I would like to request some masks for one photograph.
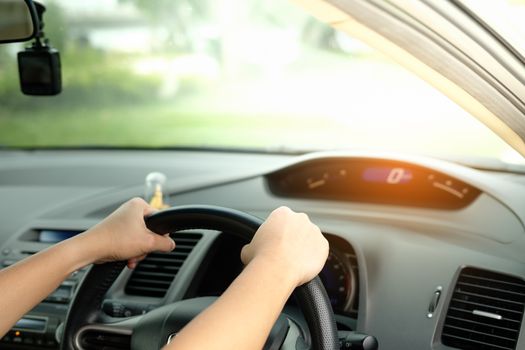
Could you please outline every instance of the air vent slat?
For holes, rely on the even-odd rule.
[[[454,348],[487,350],[496,349],[515,350],[517,343],[524,311],[525,299],[525,281],[519,278],[473,268],[464,268],[461,272],[455,287],[449,306],[443,327],[441,339],[443,344]]]
[[[461,276],[463,277],[461,278],[469,278],[484,281],[490,282],[494,282],[500,284],[505,284],[511,286],[518,287],[525,290],[525,286],[520,284],[502,280],[498,280],[491,278],[477,276],[466,274],[465,274]]]
[[[151,253],[142,261],[138,265],[132,273],[125,288],[127,294],[152,297],[164,297],[166,293],[178,272],[193,249],[201,239],[202,235],[198,233],[191,233],[185,232],[183,233],[175,233],[170,236],[177,242],[175,250],[169,253]]]
[[[514,296],[525,297],[525,293],[522,293],[510,291],[503,289],[490,287],[488,286],[479,285],[471,283],[462,282],[458,282],[458,285],[466,286],[470,287],[479,288],[498,293],[502,293],[512,295]]]
[[[150,264],[146,261],[143,266],[136,270],[137,275],[138,274],[147,273],[145,274],[154,273],[158,273],[163,274],[161,273],[172,275],[172,274],[177,272],[181,268],[178,266],[165,266],[154,264]]]
[[[492,338],[496,338],[507,341],[514,341],[514,339],[513,338],[505,337],[494,335],[488,335],[485,333],[481,332],[468,328],[459,327],[450,325],[446,325],[445,327],[447,328],[451,328],[468,332],[473,333],[479,334],[483,336]],[[497,341],[499,340],[494,340]]]
[[[171,282],[172,278],[173,280],[174,275],[173,273],[157,272],[149,271],[137,271],[133,274],[137,279],[143,278],[156,280],[159,279],[168,280]]]
[[[466,313],[473,316],[470,317],[480,317],[482,316],[477,316],[473,314],[473,310],[475,309],[469,310],[471,309],[467,310],[464,309],[452,306],[450,306],[449,309],[450,310]],[[521,323],[521,320],[516,320],[505,318],[503,316],[502,320],[515,323]]]
[[[183,264],[173,265],[173,266],[158,264],[152,264],[148,261],[146,262],[142,262],[142,266],[137,271],[165,270],[166,271],[173,271],[177,272]]]
[[[454,308],[456,309],[449,309],[448,316],[452,316],[465,319],[483,323],[484,324],[493,327],[493,326],[509,328],[514,330],[519,322],[514,320],[503,320],[505,319],[500,320],[479,316],[473,314],[473,310],[461,310]]]
[[[177,245],[176,243],[176,249],[183,250],[189,250],[191,251],[193,249],[194,245],[192,244],[182,244],[178,243]]]
[[[453,306],[452,306],[448,309],[451,311],[461,312],[465,314],[465,317],[471,317],[472,319],[477,318],[475,319],[480,318],[483,320],[487,319],[486,323],[490,323],[492,324],[496,322],[500,323],[505,322],[510,322],[515,324],[517,323],[521,323],[521,320],[514,320],[510,318],[502,317],[501,320],[497,320],[490,318],[485,317],[476,315],[473,313],[474,309],[470,310],[466,310]],[[484,310],[479,310],[482,311]]]
[[[155,263],[157,264],[159,263],[163,265],[167,264],[172,265],[176,264],[180,265],[184,262],[185,258],[180,258],[169,255],[167,256],[152,256],[148,258],[148,262],[151,264]]]
[[[182,243],[186,244],[195,245],[198,241],[198,239],[190,238],[178,237],[177,240],[178,244],[182,244]]]
[[[185,258],[187,256],[187,252],[183,252],[178,250],[179,247],[177,246],[174,251],[170,252],[170,256],[181,258]],[[164,256],[167,253],[151,253],[147,256],[155,257],[159,256],[160,257]]]
[[[496,297],[488,296],[477,293],[467,292],[462,290],[458,290],[458,294],[463,294],[467,295],[472,296],[489,299],[517,305],[523,305],[523,302],[520,302],[509,300],[504,299]]]
[[[502,311],[514,313],[521,316],[521,313],[518,311],[500,307],[494,306],[489,306],[489,305],[477,302],[470,301],[456,298],[451,299],[453,302],[470,304],[471,305],[481,306],[484,308],[488,308],[493,309],[498,311]],[[494,311],[489,311],[492,312]]]
[[[129,286],[127,289],[127,293],[130,294],[138,293],[143,294],[148,294],[148,296],[153,297],[162,297],[166,292],[167,287],[163,287],[161,288],[157,287],[153,287],[139,286],[140,287]]]
[[[478,325],[483,326],[487,326],[487,324],[485,323],[479,322],[464,318],[457,317],[449,315],[448,314],[447,319],[451,320],[455,320],[462,323],[469,323]],[[491,327],[503,330],[504,331],[508,331],[517,334],[520,332],[514,329],[503,327],[491,325]]]
[[[171,283],[171,281],[152,281],[149,279],[141,279],[137,278],[127,285],[139,285],[137,286],[144,285],[158,285],[163,286],[168,288]]]
[[[489,346],[488,348],[486,347],[477,347],[477,348],[470,345],[470,347],[464,349],[498,349],[509,350],[513,350],[516,348],[514,347],[505,347],[497,345],[492,344],[488,344],[484,342],[474,340],[458,336],[451,335],[447,335],[448,338],[451,338],[465,342],[476,344],[478,344],[482,346]]]

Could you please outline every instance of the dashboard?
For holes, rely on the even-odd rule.
[[[413,156],[358,152],[318,153],[303,156],[195,151],[49,150],[45,151],[4,151],[0,161],[0,265],[4,267],[91,227],[129,198],[144,195],[144,178],[151,172],[159,171],[167,175],[166,191],[171,205],[206,204],[231,207],[263,218],[281,204],[305,212],[319,226],[330,242],[330,255],[320,276],[331,300],[339,330],[359,332],[376,336],[382,349],[490,349],[502,346],[507,349],[525,348],[522,321],[525,300],[525,175],[478,170],[441,160]],[[174,253],[152,253],[134,270],[124,270],[106,295],[103,309],[110,316],[121,319],[146,313],[158,307],[187,298],[220,295],[243,268],[238,255],[245,242],[223,231],[190,230],[172,234],[178,243]],[[0,349],[57,349],[56,332],[64,320],[71,299],[89,266],[74,273],[51,295],[23,318],[0,342]],[[297,307],[291,298],[284,311]]]
[[[323,158],[296,164],[267,175],[269,187],[273,194],[283,197],[290,197],[335,200],[351,202],[370,203],[442,209],[461,209],[472,203],[480,194],[479,189],[455,178],[431,169],[400,161],[359,158],[346,159],[342,158]]]

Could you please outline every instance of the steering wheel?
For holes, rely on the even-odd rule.
[[[92,266],[85,276],[72,301],[64,325],[60,350],[84,349],[83,336],[88,332],[102,332],[107,340],[120,336],[131,336],[131,350],[159,349],[168,343],[170,338],[216,299],[211,297],[182,300],[156,309],[144,315],[128,318],[124,320],[110,317],[101,310],[104,296],[124,267],[126,262],[113,262]],[[319,278],[315,276],[313,280],[295,289],[294,293],[308,326],[310,336],[302,333],[295,323],[282,314],[275,324],[265,345],[265,349],[272,350],[291,348],[295,349],[334,350],[339,349],[336,325],[332,308],[325,289]],[[207,229],[235,235],[249,241],[262,223],[261,219],[243,212],[223,207],[190,205],[171,208],[154,214],[145,218],[146,225],[150,230],[159,234],[189,229]]]

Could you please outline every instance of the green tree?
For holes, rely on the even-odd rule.
[[[209,14],[208,5],[209,1],[189,0],[180,0],[176,1],[170,0],[158,0],[154,1],[148,0],[118,0],[122,3],[131,3],[149,18],[153,24],[161,28],[167,29],[168,35],[166,39],[166,46],[180,50],[187,51],[193,51],[194,47],[193,33],[195,26],[202,22]]]
[[[46,36],[49,39],[52,46],[62,52],[66,47],[67,36],[66,33],[66,19],[63,10],[59,5],[52,1],[45,3],[46,9],[44,13],[44,27],[43,29]]]

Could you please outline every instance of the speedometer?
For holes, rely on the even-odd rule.
[[[283,168],[266,176],[269,187],[273,194],[284,197],[347,201],[351,202],[441,209],[446,210],[456,210],[464,208],[474,202],[482,191],[456,178],[427,167],[416,164],[398,160],[354,157],[328,157],[309,160]]]
[[[355,278],[352,269],[346,261],[348,261],[336,251],[331,250],[326,263],[320,274],[320,277],[326,289],[334,311],[338,312],[343,312],[349,309],[353,302],[355,285]]]

